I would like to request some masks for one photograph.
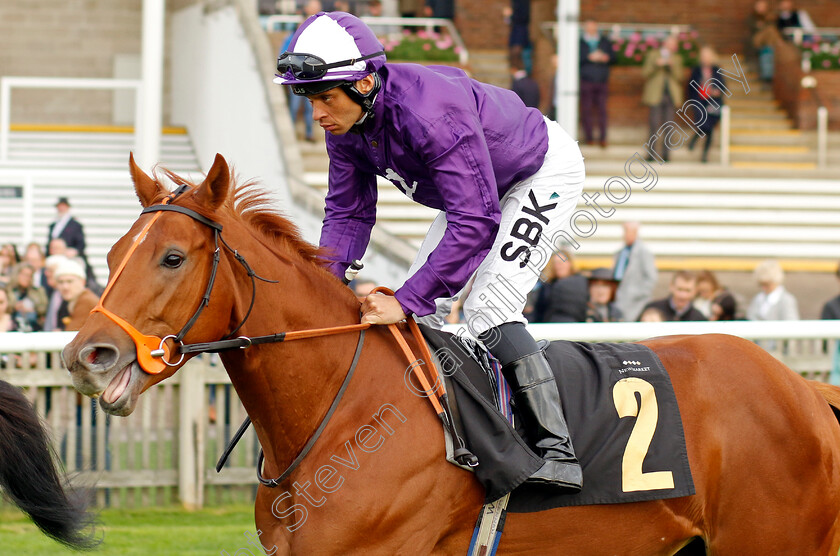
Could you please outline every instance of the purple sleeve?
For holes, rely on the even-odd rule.
[[[455,296],[486,256],[495,239],[501,217],[497,186],[489,151],[478,117],[470,114],[454,114],[450,112],[443,115],[433,122],[424,122],[425,132],[417,143],[417,152],[428,166],[433,184],[439,191],[444,201],[447,226],[439,245],[430,253],[426,263],[417,270],[395,294],[406,314],[427,315],[435,311],[435,298]]]
[[[325,213],[319,244],[325,251],[326,257],[330,263],[328,267],[332,273],[341,278],[353,260],[362,258],[368,245],[371,230],[375,222],[377,194],[375,174],[361,172],[337,151],[330,152],[329,182],[329,190],[325,200]]]

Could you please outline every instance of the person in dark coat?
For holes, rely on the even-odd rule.
[[[573,259],[569,252],[562,250],[552,256],[544,272],[546,279],[538,291],[531,322],[585,322],[586,316],[588,293],[588,282],[586,277],[576,272]]]
[[[521,60],[517,58],[511,60],[510,65],[511,67],[512,81],[511,89],[517,94],[526,106],[539,109],[540,101],[540,91],[538,83],[531,77],[527,73]]]
[[[580,112],[585,141],[588,145],[594,143],[593,126],[593,113],[597,114],[600,135],[599,142],[602,147],[606,147],[607,129],[607,110],[609,65],[615,63],[616,57],[610,40],[605,36],[599,35],[596,21],[588,20],[584,22],[584,33],[580,39],[579,54],[580,97],[581,101]]]
[[[672,278],[670,286],[670,295],[666,298],[653,301],[647,304],[641,313],[650,308],[658,309],[666,321],[704,321],[708,319],[691,304],[696,295],[696,275],[687,271],[677,271]]]
[[[840,320],[840,294],[824,304],[820,318],[824,320]],[[840,280],[840,264],[836,271],[836,275]]]
[[[84,264],[87,276],[87,285],[94,291],[100,294],[102,289],[97,282],[93,269],[89,263],[85,252],[86,244],[84,230],[82,224],[75,219],[70,212],[70,204],[67,197],[60,197],[56,203],[57,218],[49,227],[46,250],[47,255],[56,254],[50,250],[50,242],[57,238],[63,240],[66,246],[66,251],[59,253],[69,258],[79,258]]]
[[[64,240],[67,248],[73,250],[67,253],[67,257],[85,257],[85,237],[82,224],[75,219],[70,212],[70,204],[67,197],[60,197],[55,205],[57,214],[56,220],[50,224],[49,229],[46,248],[49,249],[49,242],[55,238],[60,238]]]
[[[613,276],[612,270],[608,268],[597,268],[591,272],[588,281],[589,302],[587,303],[586,322],[622,322],[623,314],[614,301],[618,282]]]
[[[695,101],[704,107],[706,115],[705,119],[695,117],[695,121],[703,122],[697,126],[699,131],[706,135],[701,160],[704,163],[708,162],[708,155],[714,131],[720,120],[725,97],[725,93],[729,93],[723,82],[723,78],[716,63],[716,54],[711,47],[705,46],[700,50],[699,59],[699,64],[693,68],[689,79],[688,94],[689,98]],[[689,150],[693,150],[700,136],[697,132],[689,141]]]

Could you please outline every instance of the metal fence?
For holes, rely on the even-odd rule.
[[[243,438],[219,475],[214,470],[216,460],[246,415],[226,373],[215,356],[196,357],[172,377],[149,389],[140,398],[135,412],[127,417],[107,417],[90,398],[77,394],[60,362],[60,351],[72,338],[74,333],[4,333],[0,335],[0,379],[21,387],[50,427],[57,456],[79,482],[94,486],[99,506],[128,507],[181,503],[188,507],[253,501],[256,486],[255,469],[259,446],[252,428]],[[726,322],[563,324],[530,325],[529,329],[538,338],[590,341],[633,341],[653,336],[723,332],[754,340],[805,377],[828,382],[832,367],[838,365],[837,342],[840,337],[840,321],[791,321],[785,322]],[[462,325],[448,326],[449,331],[465,333]]]

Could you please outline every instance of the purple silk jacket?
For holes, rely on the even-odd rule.
[[[326,143],[330,159],[329,184],[320,243],[327,251],[331,271],[341,278],[352,260],[363,257],[376,217],[377,175],[387,178],[414,201],[446,213],[447,227],[443,237],[426,262],[395,294],[406,314],[425,315],[435,312],[434,299],[456,295],[489,252],[497,233],[501,215],[499,199],[517,182],[534,175],[542,165],[548,146],[546,123],[538,110],[526,107],[514,92],[471,80],[460,68],[400,64],[386,64],[380,71],[383,84],[374,105],[374,115],[362,124],[361,134],[354,131],[336,137],[327,132]]]

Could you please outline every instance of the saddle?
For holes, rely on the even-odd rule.
[[[679,410],[670,380],[658,357],[647,347],[637,344],[589,343],[558,341],[545,344],[546,355],[554,371],[573,444],[583,470],[583,488],[580,493],[568,494],[525,481],[544,462],[523,440],[524,432],[498,364],[480,345],[470,339],[420,325],[448,394],[455,430],[478,461],[474,467],[461,466],[473,472],[485,489],[485,502],[489,503],[509,493],[508,512],[534,512],[564,506],[620,503],[688,496],[694,493]]]

